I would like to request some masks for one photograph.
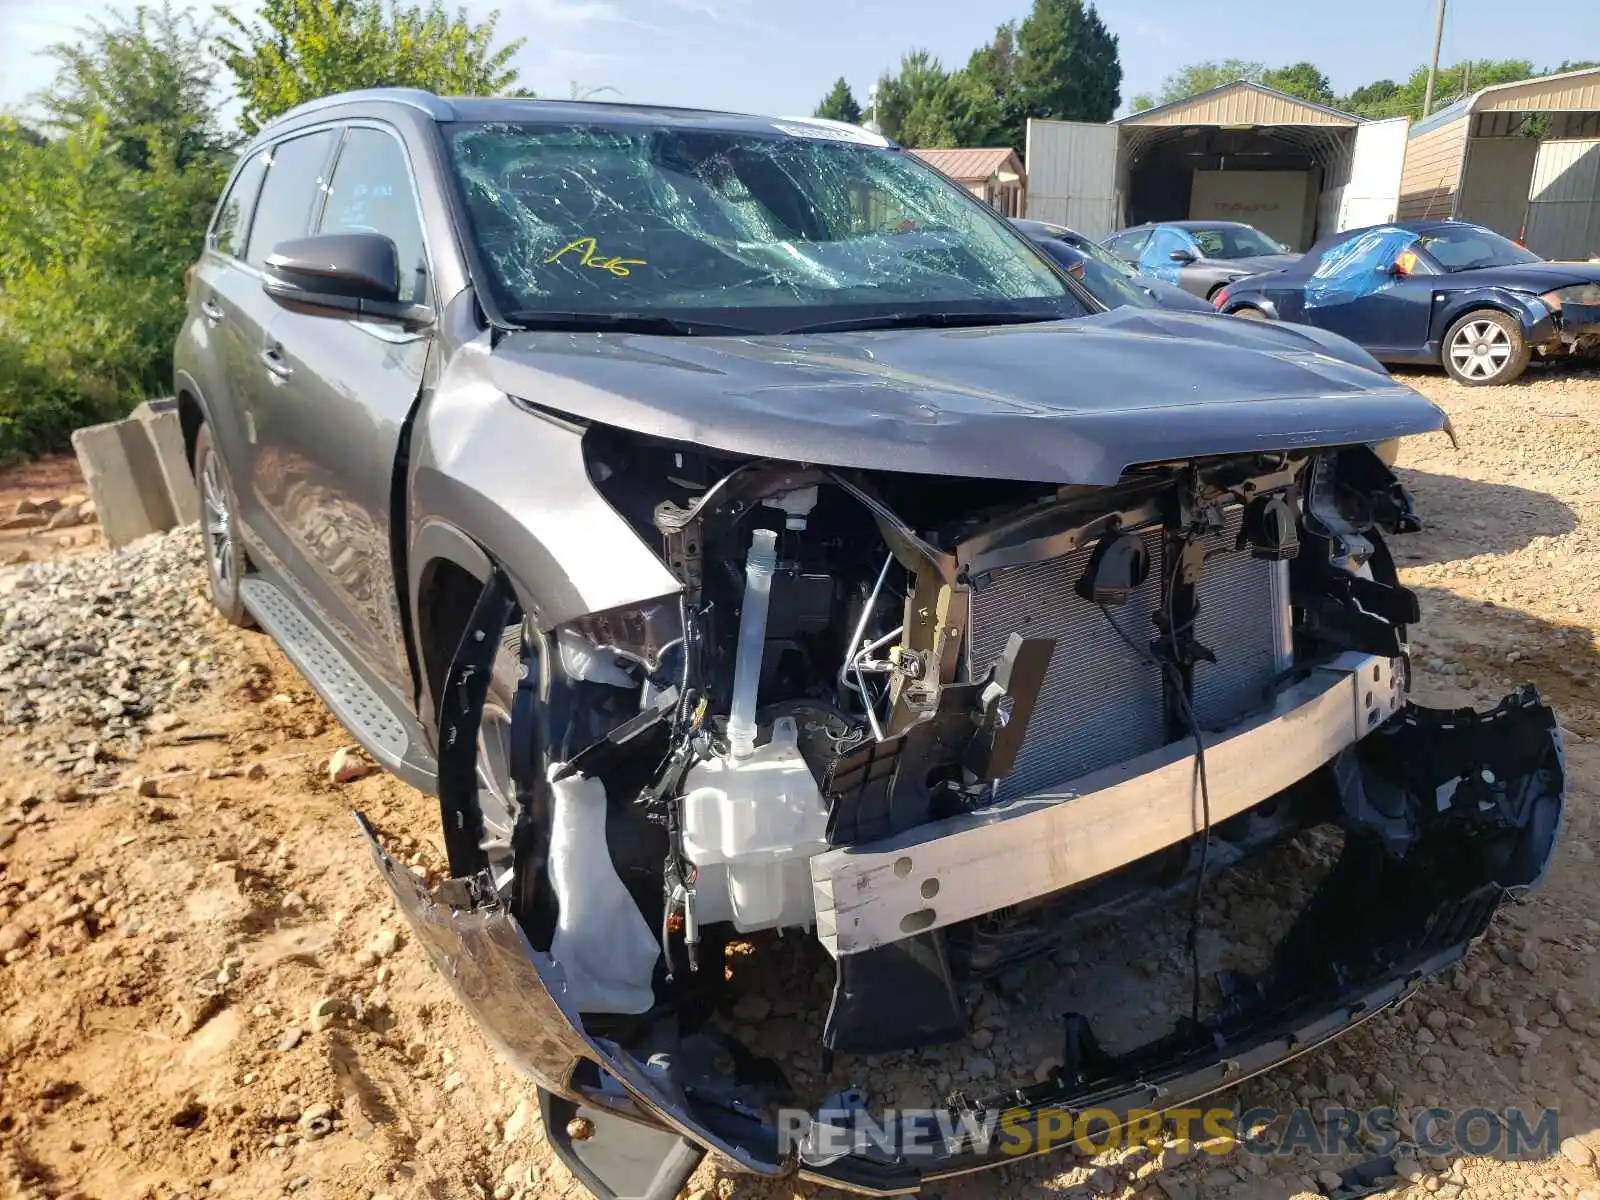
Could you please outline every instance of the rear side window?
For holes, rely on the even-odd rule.
[[[318,233],[376,233],[389,237],[397,247],[399,268],[399,297],[402,302],[425,302],[427,295],[427,262],[419,210],[404,150],[396,138],[380,130],[364,127],[350,128],[330,181],[328,196]]]
[[[249,234],[247,259],[252,265],[261,266],[279,242],[308,235],[312,213],[324,182],[323,173],[334,138],[333,130],[324,130],[280,143],[272,151],[269,169],[257,203],[255,217]]]
[[[267,161],[267,151],[261,151],[252,156],[240,169],[219,208],[210,235],[211,245],[220,252],[235,257],[243,256],[251,222]]]

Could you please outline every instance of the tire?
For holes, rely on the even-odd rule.
[[[1231,315],[1248,320],[1265,322],[1271,320],[1268,314],[1257,308],[1246,306],[1234,311]]]
[[[511,716],[521,669],[521,621],[507,628],[497,649],[478,730],[476,765],[479,806],[483,822],[482,849],[498,895],[509,901],[514,896],[516,880],[513,840],[519,808],[512,780],[511,755]]]
[[[1479,309],[1465,314],[1451,325],[1444,338],[1441,363],[1450,377],[1467,386],[1503,385],[1514,380],[1523,373],[1531,356],[1531,349],[1522,335],[1520,324],[1509,315],[1494,309]]]
[[[215,447],[208,426],[203,424],[197,433],[194,451],[194,476],[200,503],[201,534],[205,551],[210,594],[214,605],[224,620],[237,627],[250,627],[253,622],[242,600],[240,583],[249,566],[239,533],[236,496],[226,464]]]

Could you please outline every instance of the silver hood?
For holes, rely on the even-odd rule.
[[[1293,327],[1129,307],[1074,320],[961,329],[914,329],[736,337],[683,337],[618,333],[516,332],[503,335],[493,352],[490,374],[501,391],[556,413],[724,452],[839,467],[1072,484],[1111,485],[1131,465],[1198,456],[1373,442],[1442,429],[1446,416],[1418,393],[1374,370],[1371,358],[1341,338]]]

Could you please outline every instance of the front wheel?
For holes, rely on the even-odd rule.
[[[1254,321],[1266,321],[1270,320],[1269,316],[1262,310],[1252,307],[1244,307],[1230,314],[1239,318]]]
[[[1468,313],[1452,324],[1445,336],[1442,366],[1452,378],[1468,386],[1505,385],[1520,376],[1529,362],[1531,350],[1523,336],[1520,325],[1514,318],[1498,310],[1484,309]]]
[[[480,846],[497,893],[504,899],[511,901],[517,876],[513,840],[520,808],[513,776],[512,714],[518,684],[523,668],[520,660],[521,630],[519,621],[507,627],[497,648],[479,725],[476,764],[478,802],[482,818],[483,837]]]

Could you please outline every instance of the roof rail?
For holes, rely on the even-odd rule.
[[[424,112],[436,120],[450,120],[454,114],[449,104],[433,93],[421,89],[401,87],[380,87],[343,92],[302,103],[272,119],[263,129],[271,128],[290,119],[344,104],[375,101],[384,101],[406,105]]]

